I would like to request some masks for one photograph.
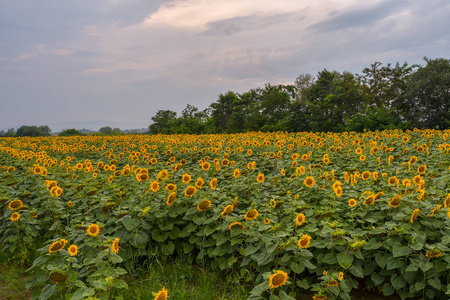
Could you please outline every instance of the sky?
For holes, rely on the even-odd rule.
[[[47,125],[55,132],[69,128],[97,130],[105,126],[128,129],[149,127],[157,110],[170,110],[180,113],[189,104],[203,110],[228,91],[242,93],[267,84],[293,84],[299,75],[307,73],[315,75],[323,69],[359,73],[374,62],[391,63],[425,64],[423,58],[450,58],[450,1],[446,0],[313,0],[99,0],[0,0],[0,130],[28,125]]]

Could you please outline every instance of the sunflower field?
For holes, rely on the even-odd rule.
[[[62,298],[75,300],[96,297],[102,299],[112,298],[128,287],[126,275],[132,275],[136,266],[153,254],[159,257],[185,256],[187,262],[237,274],[242,282],[253,286],[248,299],[296,299],[305,294],[314,299],[351,299],[351,291],[360,288],[379,291],[386,296],[397,295],[403,298],[449,299],[450,291],[450,131],[416,130],[410,131],[393,130],[358,133],[288,132],[202,135],[161,135],[11,138],[0,138],[0,251],[8,254],[11,260],[29,264],[33,278],[28,285],[34,299]]]

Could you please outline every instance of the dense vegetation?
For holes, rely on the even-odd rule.
[[[450,288],[450,130],[395,130],[360,133],[301,132],[189,135],[142,135],[0,138],[0,251],[12,261],[30,264],[31,281],[27,284],[33,299],[71,299],[127,297],[128,282],[151,260],[163,261],[175,257],[184,262],[231,275],[236,285],[243,283],[252,286],[248,299],[292,300],[308,295],[316,300],[348,299],[356,288],[407,298],[448,299]],[[163,296],[154,299],[178,298],[185,289],[152,281],[151,289]]]
[[[363,70],[361,74],[322,70],[315,77],[309,74],[303,74],[298,77],[293,85],[274,85],[268,84],[263,88],[257,88],[241,94],[230,91],[219,95],[218,100],[202,111],[189,103],[179,116],[172,110],[160,110],[152,117],[153,123],[148,127],[151,134],[161,133],[165,134],[180,133],[196,134],[203,133],[236,133],[252,131],[260,131],[264,132],[279,131],[298,132],[302,131],[325,132],[329,131],[333,132],[394,129],[432,128],[437,129],[450,128],[450,59],[425,59],[426,66],[418,65],[410,66],[406,63],[393,66],[389,64],[385,66],[378,62]]]

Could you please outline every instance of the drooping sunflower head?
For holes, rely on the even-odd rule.
[[[308,248],[309,244],[310,244],[311,236],[310,236],[307,234],[303,235],[302,236],[299,240],[297,244],[299,248],[305,249]]]
[[[363,203],[365,205],[373,205],[375,201],[375,197],[376,197],[375,195],[371,195],[367,197],[366,198]]]
[[[228,228],[229,228],[230,232],[233,229],[244,229],[244,226],[242,226],[241,222],[234,222],[230,224]]]
[[[259,212],[255,209],[254,209],[247,211],[247,212],[244,217],[246,221],[247,220],[255,220],[259,214]]]
[[[20,210],[18,209],[22,208],[23,204],[21,200],[17,199],[12,201],[11,201],[8,206],[9,209],[12,210]]]
[[[64,271],[58,270],[54,270],[50,275],[50,281],[53,283],[58,283],[67,281],[67,277],[66,276],[63,272]]]
[[[111,244],[111,249],[113,253],[117,254],[119,250],[120,246],[119,248],[119,240],[120,240],[119,238],[115,238],[113,241],[112,246]]]
[[[305,215],[303,213],[299,213],[296,217],[295,220],[297,225],[299,226],[303,225],[306,219]]]
[[[272,289],[282,286],[286,283],[289,278],[287,273],[281,270],[277,270],[276,273],[272,274],[269,278],[269,287]]]
[[[399,181],[397,177],[393,176],[394,177],[390,177],[388,181],[389,186],[390,185],[394,185],[398,183]]]
[[[97,236],[99,234],[100,230],[100,229],[99,225],[95,224],[90,224],[87,229],[87,233],[91,236]]]
[[[399,206],[400,206],[401,202],[401,197],[402,199],[401,195],[398,195],[394,197],[390,200],[392,201],[389,201],[388,205],[391,207],[395,208]]]
[[[173,204],[176,197],[176,193],[174,192],[173,192],[169,194],[167,198],[166,203],[169,207],[170,206]]]
[[[410,223],[413,223],[416,218],[418,217],[420,210],[421,209],[416,208],[412,213],[410,219]]]
[[[64,239],[60,239],[60,240],[54,242],[49,246],[48,251],[50,253],[55,253],[63,249],[67,243],[68,241]]]
[[[233,206],[231,205],[227,205],[221,213],[221,217],[223,218],[229,215],[229,213],[230,215],[233,209]]]
[[[37,218],[38,216],[38,211],[34,211],[31,213],[31,217],[33,218]]]
[[[210,208],[211,204],[211,201],[206,199],[204,200],[202,200],[199,204],[198,202],[197,209],[199,211],[206,211]]]
[[[210,185],[211,189],[215,190],[217,186],[217,178],[213,178],[210,182]]]

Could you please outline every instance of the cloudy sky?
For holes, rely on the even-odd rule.
[[[373,62],[423,64],[423,58],[450,58],[450,20],[450,1],[446,0],[313,0],[75,0],[0,0],[0,129],[30,125],[49,125],[53,132],[68,128],[87,128],[96,130],[105,125],[125,129],[147,127],[158,110],[169,109],[180,113],[188,103],[203,109],[229,90],[240,93],[266,84],[292,84],[297,76],[304,73],[316,74],[324,69],[359,73]]]

